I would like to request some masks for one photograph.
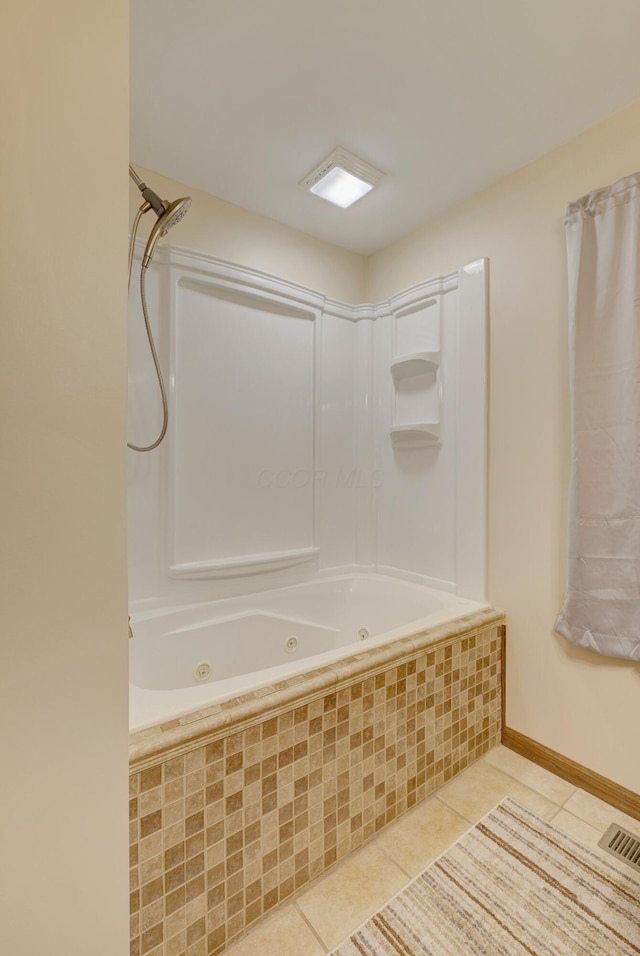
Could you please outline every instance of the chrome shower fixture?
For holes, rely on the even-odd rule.
[[[129,175],[139,188],[144,200],[136,214],[130,237],[128,261],[128,274],[130,286],[134,249],[138,226],[142,216],[152,208],[158,218],[150,232],[142,260],[142,266],[140,274],[140,289],[142,308],[146,332],[158,382],[162,402],[163,422],[159,436],[153,443],[145,446],[139,446],[128,442],[128,447],[135,451],[144,452],[151,451],[160,445],[166,433],[168,424],[168,408],[165,387],[149,320],[145,289],[145,277],[158,239],[163,236],[186,215],[192,201],[189,196],[170,202],[163,200],[141,180],[131,165],[129,165]]]

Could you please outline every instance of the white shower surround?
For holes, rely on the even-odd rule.
[[[486,500],[487,356],[486,259],[474,262],[449,275],[421,283],[381,303],[354,306],[332,300],[292,282],[175,247],[162,246],[148,272],[148,298],[163,367],[168,370],[170,426],[167,438],[158,451],[144,455],[130,452],[130,596],[134,610],[228,597],[303,582],[318,572],[378,571],[483,602],[486,592]],[[134,281],[130,328],[130,440],[139,441],[156,429],[160,401],[146,350]],[[438,423],[436,442],[419,447],[394,447],[390,430],[418,418]],[[436,357],[436,364],[419,380],[391,374],[392,363],[410,352]]]

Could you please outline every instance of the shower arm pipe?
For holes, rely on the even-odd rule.
[[[129,173],[130,177],[134,182],[140,191],[145,200],[159,217],[163,216],[167,210],[168,204],[161,200],[159,196],[143,182],[131,165],[129,163]]]
[[[135,183],[140,189],[145,188],[145,185],[132,166],[129,163],[129,174],[132,179]]]

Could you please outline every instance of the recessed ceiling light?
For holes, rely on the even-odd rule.
[[[348,207],[372,189],[384,174],[379,170],[339,146],[309,174],[300,182],[301,186],[318,196],[344,208]]]

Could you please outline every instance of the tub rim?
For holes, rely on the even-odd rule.
[[[308,580],[261,592],[183,604],[156,606],[130,618],[135,633],[136,626],[161,621],[165,627],[184,629],[183,614],[190,615],[187,624],[194,627],[204,621],[216,624],[234,618],[243,611],[247,614],[269,612],[268,603],[307,592],[313,594],[327,586],[337,586],[347,595],[361,584],[377,588],[388,583],[394,590],[392,597],[401,599],[404,593],[427,595],[437,603],[431,611],[375,634],[366,641],[367,648],[379,648],[460,618],[489,606],[488,602],[463,597],[454,591],[435,587],[432,579],[422,579],[404,574],[400,576],[360,569],[339,569]],[[219,681],[161,688],[138,683],[130,677],[130,733],[147,730],[202,711],[210,712],[215,705],[243,698],[255,692],[267,695],[273,686],[285,686],[287,682],[305,678],[308,674],[341,664],[344,660],[361,653],[365,649],[361,642],[354,640],[335,647],[254,671],[221,679],[227,687],[219,688]],[[141,639],[148,643],[147,635]],[[264,606],[261,597],[267,598]]]
[[[339,691],[366,673],[372,676],[393,664],[400,665],[423,652],[451,644],[463,635],[471,636],[505,622],[504,612],[491,605],[448,622],[444,622],[376,647],[372,647],[328,665],[322,666],[285,680],[137,731],[129,733],[129,772],[138,772],[171,757],[178,756],[258,723],[294,706],[302,706],[326,694]]]

